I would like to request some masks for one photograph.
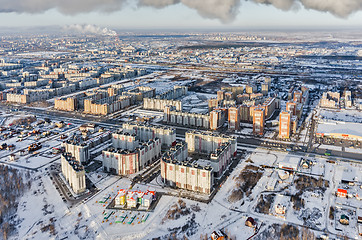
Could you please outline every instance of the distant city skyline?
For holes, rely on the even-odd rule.
[[[202,17],[197,11],[182,4],[171,5],[163,8],[139,7],[134,4],[124,6],[120,10],[112,12],[105,12],[89,11],[89,13],[78,13],[64,14],[55,9],[51,9],[44,12],[36,13],[28,13],[4,12],[0,13],[0,28],[9,27],[19,27],[42,26],[78,24],[94,24],[106,27],[120,29],[145,29],[149,28],[166,29],[178,29],[217,28],[221,29],[254,28],[327,28],[360,27],[362,22],[362,12],[356,12],[345,18],[341,18],[327,12],[312,10],[308,10],[301,6],[292,10],[284,11],[269,5],[258,4],[253,2],[248,1],[242,3],[238,10],[235,19],[225,22],[222,16],[212,16]]]

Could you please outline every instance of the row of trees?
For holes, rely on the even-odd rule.
[[[30,179],[30,175],[28,171],[25,175],[23,173],[16,169],[8,167],[9,166],[0,165],[0,228],[0,235],[4,240],[8,239],[8,236],[13,232],[15,228],[16,214],[19,202],[18,201],[19,197],[22,196],[25,191],[31,187],[31,182],[29,181],[25,183],[24,179]]]

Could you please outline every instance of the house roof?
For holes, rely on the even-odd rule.
[[[338,188],[337,191],[338,192],[347,194],[347,190]]]

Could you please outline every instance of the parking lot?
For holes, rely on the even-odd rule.
[[[339,138],[323,137],[319,137],[315,139],[315,141],[318,145],[319,144],[331,145],[344,147],[351,148],[361,148],[361,142],[360,142],[356,140],[343,139]]]

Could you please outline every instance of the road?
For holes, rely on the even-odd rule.
[[[79,124],[92,123],[98,124],[99,126],[106,127],[112,129],[118,129],[122,127],[123,122],[119,120],[108,119],[105,117],[95,116],[69,112],[51,111],[46,109],[32,108],[24,106],[15,107],[13,106],[3,105],[3,108],[10,110],[10,109],[17,108],[22,111],[41,117],[48,118],[59,121],[61,120],[65,121]],[[262,143],[265,142],[265,139],[257,137],[247,135],[243,134],[232,134],[241,137],[237,139],[237,141],[239,146],[243,146],[251,148],[262,147]],[[341,159],[362,162],[362,154],[351,152],[340,151],[336,150],[331,150],[331,157],[336,157]],[[294,150],[293,153],[303,155],[308,149],[308,147],[310,152],[316,155],[324,156],[326,149],[320,148],[312,149],[311,145],[314,137],[314,131],[311,131],[308,146],[303,148],[301,145],[302,150]],[[177,126],[171,126],[176,129],[177,136],[184,137],[185,132],[191,130],[199,130],[199,129]],[[280,146],[276,147],[281,149],[292,148],[295,146],[295,143],[289,142],[279,142]],[[311,130],[315,128],[315,121],[312,122]],[[272,145],[267,148],[276,149]],[[119,112],[115,115],[119,116]],[[157,125],[163,125],[162,123]],[[275,142],[274,140],[269,142]]]

